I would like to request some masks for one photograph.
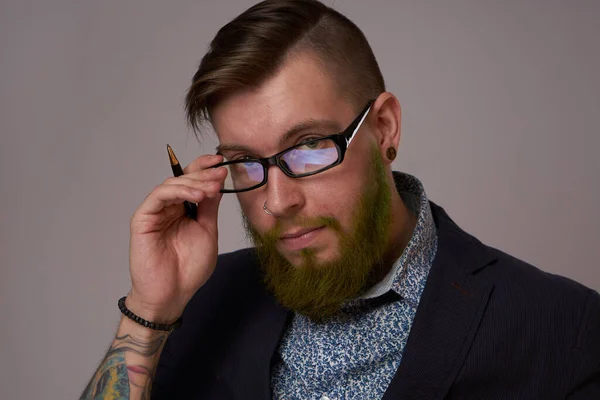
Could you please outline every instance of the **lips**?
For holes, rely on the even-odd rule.
[[[298,251],[310,246],[313,242],[320,234],[325,228],[323,225],[318,227],[304,228],[299,230],[295,230],[284,234],[280,236],[279,244],[283,250],[292,251]]]
[[[295,231],[281,235],[279,239],[292,239],[297,238],[308,233],[316,230],[321,228],[323,227],[312,227],[310,228],[306,228]]]
[[[295,252],[306,248],[313,244],[314,242],[325,229],[325,226],[316,226],[318,227],[305,228],[287,232],[279,237],[279,246],[280,250]]]

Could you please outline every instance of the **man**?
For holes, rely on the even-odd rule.
[[[198,131],[206,121],[212,124],[219,138],[218,155],[203,155],[188,165],[183,176],[167,179],[149,194],[131,219],[130,268],[133,290],[118,304],[124,314],[115,341],[83,394],[83,398],[150,398],[258,399],[600,399],[600,298],[597,293],[565,278],[550,275],[483,244],[460,229],[440,207],[429,201],[417,177],[390,171],[400,142],[401,109],[397,98],[387,91],[375,58],[361,30],[343,16],[315,0],[266,1],[252,7],[218,32],[193,79],[186,101],[189,123]],[[217,212],[222,193],[237,193],[253,248],[217,257]],[[198,203],[197,218],[187,218],[182,202]]]

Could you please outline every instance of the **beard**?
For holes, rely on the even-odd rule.
[[[301,262],[294,267],[277,249],[276,245],[281,233],[281,226],[278,220],[275,227],[262,235],[251,225],[247,217],[243,215],[244,226],[248,237],[254,244],[263,270],[265,282],[268,288],[282,306],[308,317],[315,322],[322,321],[338,313],[344,302],[357,297],[375,283],[372,279],[373,273],[382,262],[387,246],[391,223],[391,188],[387,180],[384,162],[378,149],[373,149],[371,166],[366,183],[353,212],[351,233],[345,233],[337,219],[328,216],[312,218],[295,218],[289,225],[296,227],[311,227],[324,226],[334,231],[339,236],[339,252],[337,257],[331,260],[319,261],[314,251],[310,247],[300,250]]]

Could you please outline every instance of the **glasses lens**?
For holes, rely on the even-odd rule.
[[[259,162],[251,161],[241,161],[223,166],[228,169],[228,173],[224,183],[224,189],[229,190],[244,190],[262,183],[264,179],[264,168]]]
[[[309,142],[294,148],[283,154],[281,158],[292,173],[297,174],[303,174],[315,172],[328,167],[338,161],[339,155],[337,147],[332,139],[323,139]]]

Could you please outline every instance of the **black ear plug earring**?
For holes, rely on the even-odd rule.
[[[386,152],[386,155],[389,160],[392,161],[396,158],[396,151],[393,147],[389,147]]]

